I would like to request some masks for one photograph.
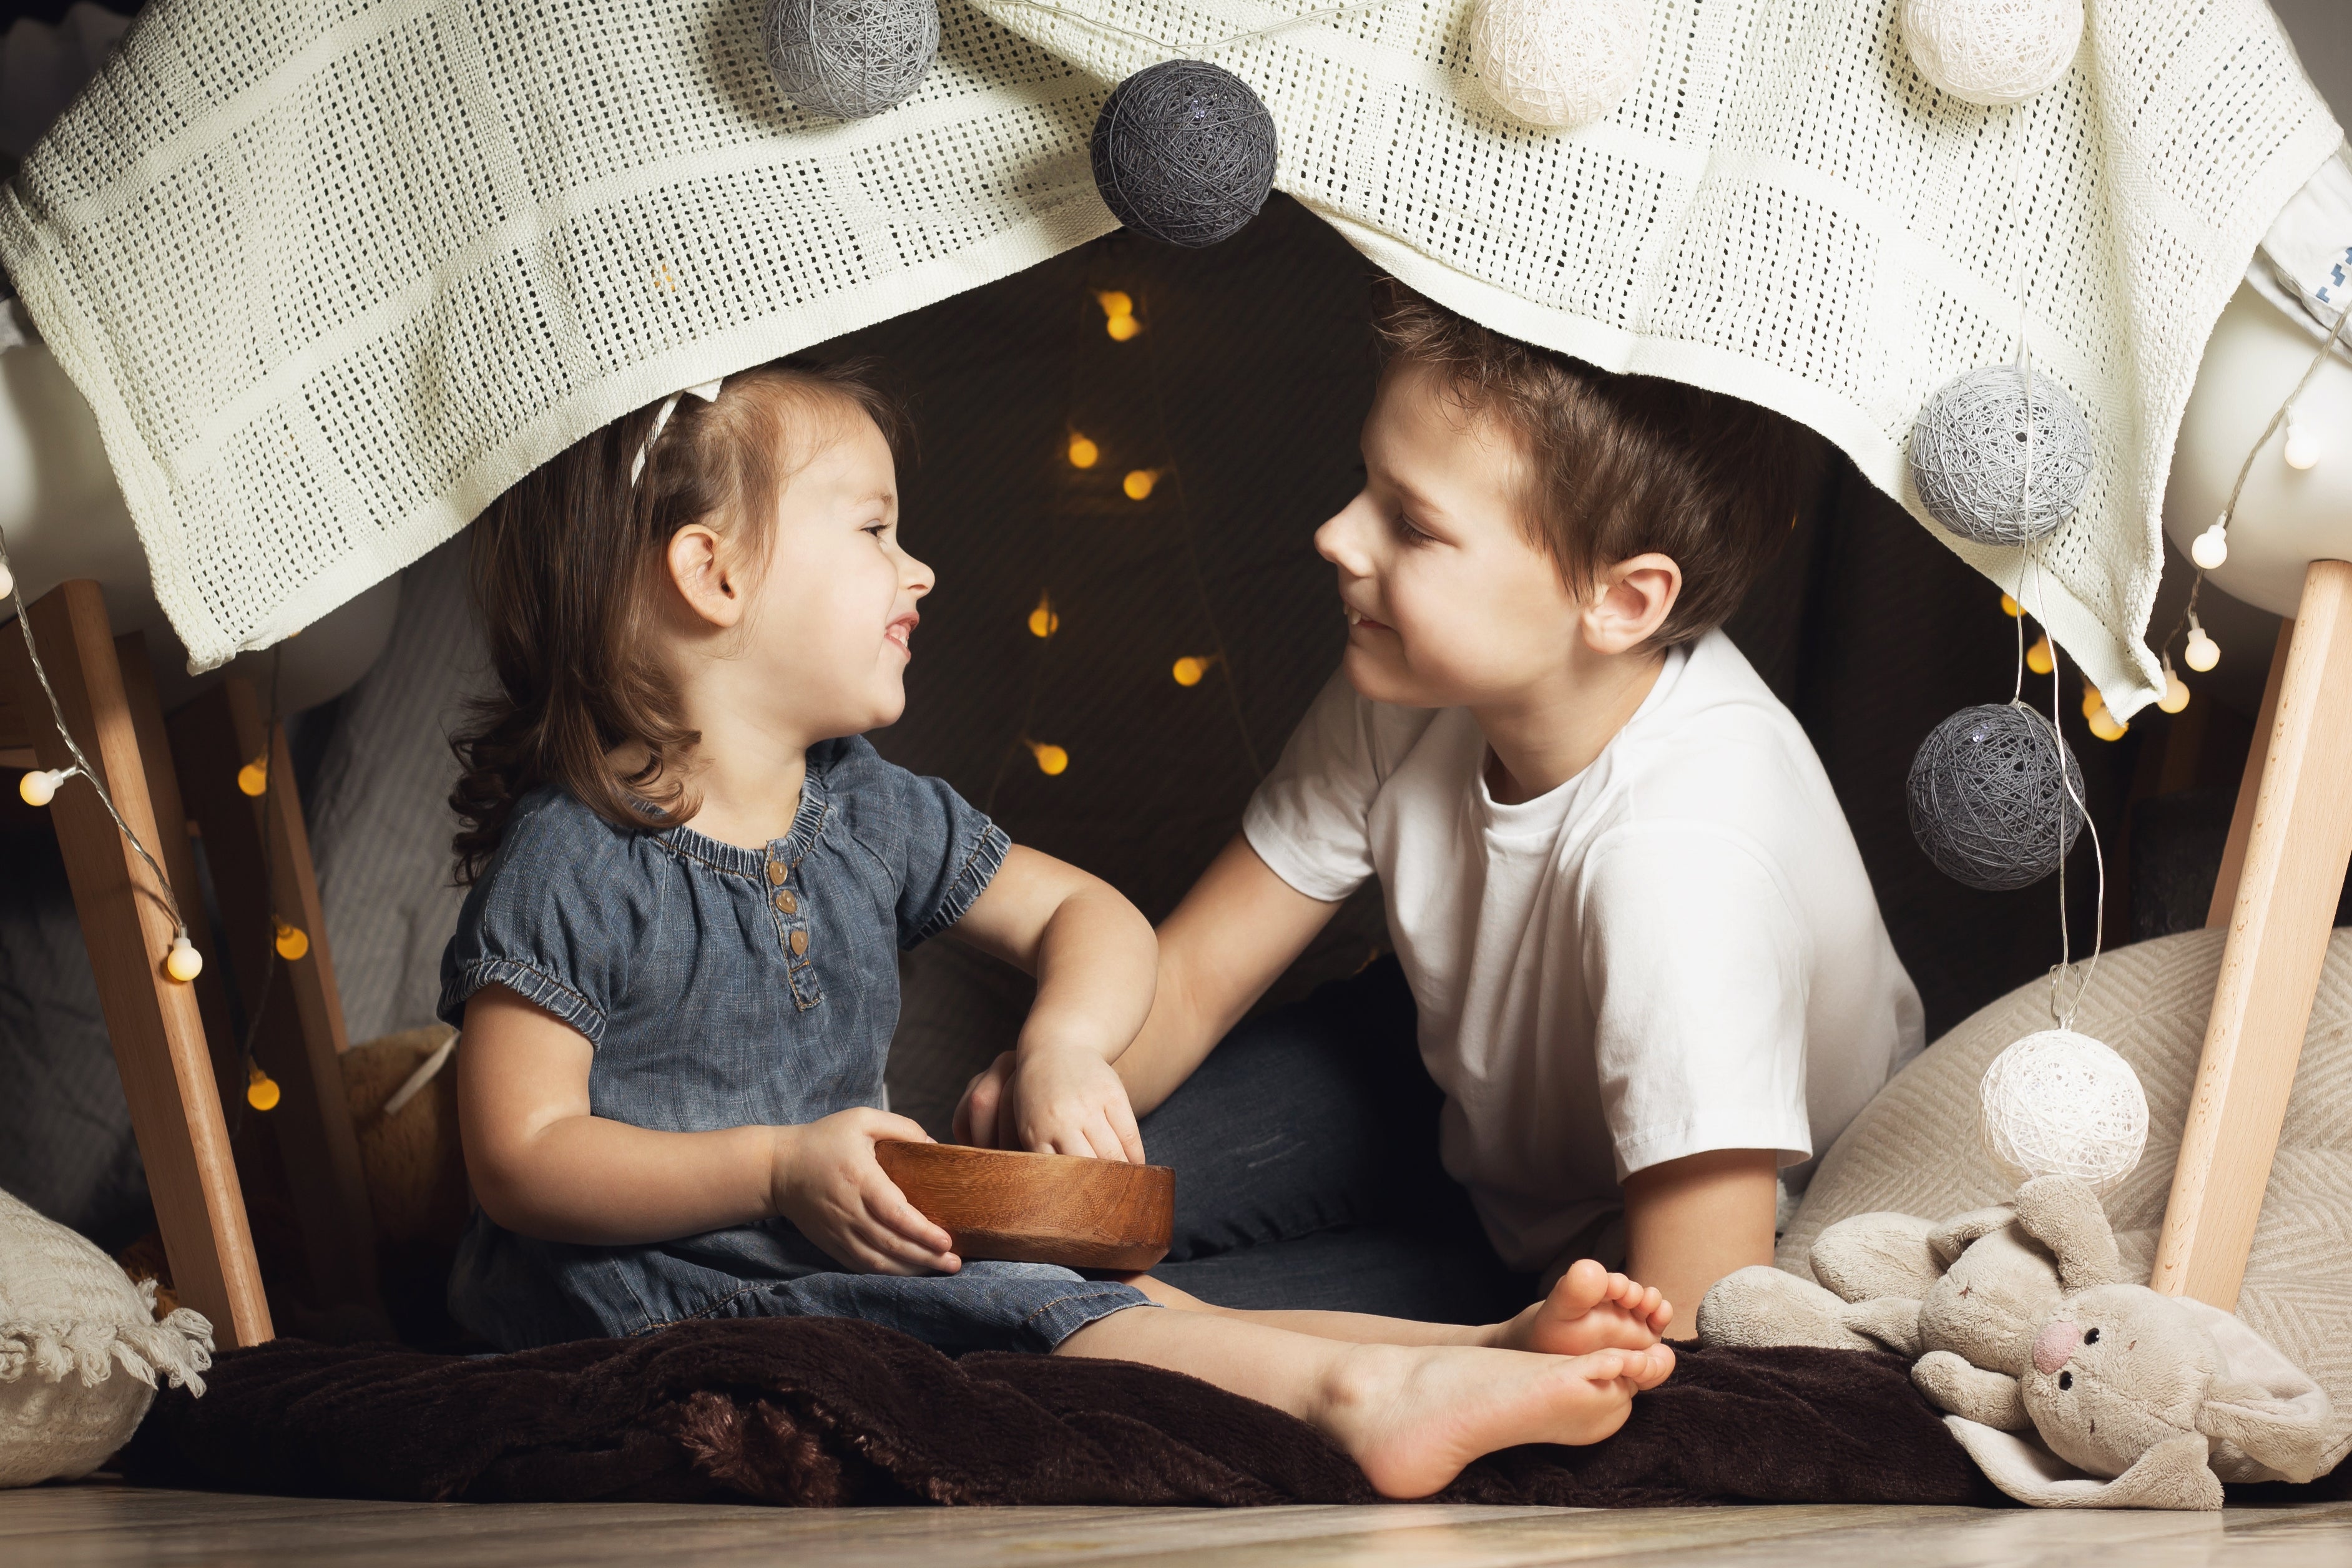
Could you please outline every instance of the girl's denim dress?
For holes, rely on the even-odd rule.
[[[990,883],[1010,845],[1004,833],[948,786],[886,763],[861,736],[812,747],[803,798],[789,836],[757,850],[720,843],[686,827],[651,834],[610,825],[562,789],[540,789],[520,804],[495,859],[467,897],[443,962],[440,1016],[460,1026],[467,1000],[487,984],[503,984],[579,1031],[592,1043],[591,1113],[664,1131],[806,1123],[844,1109],[882,1105],[885,1059],[899,1008],[896,952],[952,926]],[[866,1318],[945,1347],[1048,1351],[1078,1327],[1147,1300],[1134,1289],[1047,1266],[976,1260],[955,1275],[908,1278],[848,1272],[781,1217],[654,1245],[604,1247],[543,1241],[508,1231],[476,1209],[460,1247],[448,1293],[457,1321],[509,1351],[580,1338],[631,1336],[691,1319],[814,1315]]]

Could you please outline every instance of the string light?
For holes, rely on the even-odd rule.
[[[2286,417],[2286,434],[2282,455],[2288,466],[2299,471],[2306,471],[2315,467],[2322,456],[2322,445],[2317,432],[2299,417],[2294,406],[2290,404]]]
[[[2084,718],[2089,719],[2105,708],[2104,698],[2098,689],[2086,680],[2084,686],[2082,703],[2082,711]]]
[[[2220,647],[2202,627],[2192,608],[2189,613],[2189,631],[2184,648],[2184,661],[2191,670],[2201,673],[2210,671],[2219,664],[2221,654]]]
[[[2003,592],[2000,597],[2000,604],[2004,614],[2011,618],[2017,618],[2022,616],[2021,606],[2012,595]]]
[[[279,957],[289,962],[299,961],[308,953],[310,944],[307,934],[299,928],[281,920],[276,920],[275,924],[275,948]]]
[[[2227,529],[2230,516],[2224,511],[2212,525],[2191,542],[2190,554],[2192,561],[2200,569],[2207,571],[2217,570],[2225,564],[2228,557]]]
[[[202,954],[194,949],[191,941],[184,933],[174,938],[164,965],[166,973],[173,981],[183,984],[190,983],[201,973],[204,963]]]
[[[1134,469],[1125,476],[1122,486],[1125,494],[1132,500],[1140,501],[1150,498],[1160,476],[1160,469]]]
[[[61,784],[79,771],[75,768],[30,772],[24,774],[20,780],[18,791],[20,797],[27,805],[44,807],[50,804]]]
[[[1024,739],[1024,743],[1029,748],[1041,773],[1048,776],[1057,776],[1066,770],[1069,761],[1067,752],[1061,746]]]
[[[2173,668],[2168,651],[2163,658],[2163,669],[2166,679],[2166,688],[2157,703],[2160,710],[2168,714],[2178,714],[2189,705],[2190,699],[2189,689]]]
[[[1200,684],[1212,666],[1218,662],[1218,656],[1212,655],[1203,657],[1187,656],[1174,661],[1171,672],[1173,679],[1178,685],[1188,688]]]
[[[1143,330],[1139,321],[1131,313],[1111,317],[1106,323],[1107,333],[1113,341],[1123,342],[1131,340]]]
[[[1097,444],[1084,435],[1074,431],[1070,435],[1066,449],[1067,459],[1073,467],[1082,470],[1091,468],[1099,461],[1100,452]]]
[[[258,798],[266,793],[268,786],[268,763],[266,753],[246,763],[237,773],[236,781],[240,792],[249,797]]]
[[[1027,617],[1027,626],[1032,635],[1041,639],[1048,638],[1059,630],[1059,614],[1052,609],[1049,596],[1042,593],[1037,605]]]
[[[256,1110],[265,1112],[272,1110],[279,1102],[281,1095],[280,1086],[257,1064],[250,1072],[246,1097],[247,1102]]]
[[[2028,650],[2025,657],[2028,668],[2036,675],[2049,675],[2053,671],[2054,659],[2051,643],[2045,632]]]
[[[1142,329],[1134,313],[1132,299],[1123,290],[1097,291],[1096,298],[1106,314],[1106,331],[1113,341],[1123,342],[1132,340]]]
[[[0,599],[13,596],[15,584],[12,572],[4,564],[0,564]]]
[[[2103,704],[2089,720],[2089,727],[2095,737],[2105,742],[2114,742],[2123,737],[2128,731],[2129,724],[2115,718]]]

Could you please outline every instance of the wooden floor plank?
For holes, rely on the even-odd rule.
[[[1525,1568],[1604,1561],[1728,1568],[2186,1568],[2224,1561],[2263,1568],[2333,1568],[2352,1559],[2352,1503],[2200,1514],[1826,1506],[1591,1510],[1411,1506],[1237,1510],[1010,1509],[801,1510],[701,1505],[426,1505],[239,1497],[137,1489],[100,1483],[0,1493],[0,1555],[10,1562],[90,1568],[234,1563],[268,1568],[332,1563],[373,1568],[510,1568],[544,1563],[572,1568],[679,1559],[727,1568],[821,1562],[830,1568],[1030,1568],[1038,1563],[1176,1568]]]

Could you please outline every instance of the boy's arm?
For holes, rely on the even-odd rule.
[[[1156,955],[1152,929],[1132,904],[1106,882],[1050,856],[1017,845],[1011,847],[996,876],[949,933],[1037,977],[1038,987],[1015,1054],[1000,1064],[1013,1089],[982,1119],[971,1117],[970,1095],[957,1116],[957,1134],[975,1142],[1140,1163],[1143,1154],[1133,1112],[1110,1061],[1127,1048],[1152,1006]]]
[[[1139,1114],[1153,1110],[1190,1076],[1331,919],[1340,904],[1314,899],[1297,890],[1267,867],[1242,833],[1235,835],[1159,929],[1158,984],[1150,1016],[1117,1066]]]
[[[548,1240],[612,1246],[656,1242],[783,1215],[838,1261],[861,1271],[903,1274],[958,1268],[950,1237],[914,1209],[873,1158],[872,1144],[881,1138],[929,1142],[919,1123],[876,1110],[856,1108],[800,1127],[749,1126],[702,1132],[662,1132],[593,1115],[588,1089],[594,1047],[578,1032],[503,985],[489,985],[468,1000],[457,1064],[461,1136],[469,1181],[486,1215],[509,1230]]]
[[[1675,1307],[1667,1337],[1688,1338],[1696,1334],[1697,1303],[1713,1283],[1742,1267],[1771,1263],[1774,1257],[1778,1155],[1773,1150],[1716,1150],[1666,1162],[1627,1175],[1623,1184],[1628,1253],[1626,1273],[1660,1291]]]

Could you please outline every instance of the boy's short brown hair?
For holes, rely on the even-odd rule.
[[[1559,353],[1533,346],[1475,323],[1387,279],[1376,287],[1374,316],[1386,366],[1418,365],[1435,371],[1464,409],[1493,418],[1521,443],[1530,466],[1521,521],[1571,585],[1586,584],[1612,563],[1652,551],[1670,556],[1683,570],[1681,595],[1648,646],[1662,648],[1695,639],[1727,620],[1819,487],[1826,458],[1825,444],[1803,426],[1745,401],[1660,378],[1607,373]]]

